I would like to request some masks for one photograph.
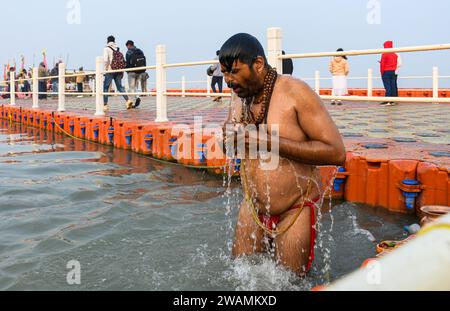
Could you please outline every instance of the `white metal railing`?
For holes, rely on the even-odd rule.
[[[231,93],[211,93],[211,78],[199,81],[187,81],[183,76],[180,82],[167,82],[167,69],[218,64],[218,60],[212,60],[178,63],[168,64],[166,60],[167,56],[165,45],[157,45],[156,50],[156,64],[139,68],[133,68],[117,70],[105,70],[103,57],[96,57],[96,72],[72,73],[66,73],[65,64],[59,64],[59,76],[53,76],[39,77],[37,68],[33,68],[32,79],[16,79],[14,73],[10,73],[10,80],[0,83],[9,87],[9,92],[0,92],[0,94],[10,94],[10,104],[15,105],[16,94],[21,94],[16,90],[15,81],[32,81],[33,108],[39,108],[39,94],[58,95],[58,111],[65,111],[65,97],[73,95],[95,95],[96,109],[95,115],[103,116],[103,96],[115,95],[119,93],[103,92],[103,81],[105,74],[122,73],[141,70],[155,70],[156,74],[155,91],[149,92],[126,92],[122,95],[138,96],[143,95],[156,96],[156,108],[157,113],[156,122],[163,122],[168,121],[167,114],[167,96],[177,96],[230,97]],[[450,49],[450,44],[432,45],[385,49],[359,50],[340,52],[330,52],[295,54],[282,55],[282,32],[280,28],[269,28],[267,32],[268,46],[267,50],[269,63],[281,73],[282,69],[282,60],[290,58],[309,58],[339,56],[352,56],[378,54],[389,52],[403,53],[410,52],[445,50]],[[410,76],[400,77],[400,79],[432,79],[433,89],[433,98],[395,98],[399,102],[423,102],[450,103],[450,98],[439,98],[439,79],[446,79],[450,76],[439,76],[439,69],[435,66],[431,76]],[[369,101],[392,100],[392,98],[380,97],[373,97],[373,81],[381,77],[373,77],[373,69],[368,69],[367,77],[349,77],[348,80],[367,80],[368,96],[347,96],[343,97],[329,96],[320,96],[324,99],[334,99],[350,101]],[[94,76],[94,88],[91,93],[66,91],[66,79],[80,76]],[[58,92],[39,92],[39,80],[58,79]],[[316,70],[314,78],[304,78],[305,81],[314,81],[314,89],[320,95],[321,81],[332,80],[328,77],[322,77],[320,72]],[[186,86],[190,83],[206,83],[206,92],[189,92]],[[181,92],[168,91],[166,86],[181,83]]]
[[[268,40],[268,53],[269,63],[277,69],[279,73],[282,73],[282,59],[310,58],[340,56],[351,56],[368,55],[388,53],[401,53],[425,51],[450,50],[450,44],[446,44],[419,46],[397,48],[383,49],[353,50],[341,52],[326,52],[314,53],[290,54],[282,55],[282,32],[281,28],[269,28],[267,32]],[[431,102],[440,103],[450,103],[450,99],[439,99],[439,72],[437,67],[434,67],[432,76],[433,82],[433,99]],[[372,69],[368,69],[368,95],[364,100],[370,101],[374,100],[373,94],[373,76]],[[315,91],[320,95],[320,73],[316,70],[315,79]],[[429,98],[427,101],[423,98],[409,98],[410,102],[430,102]],[[357,101],[361,100],[361,97],[349,96],[344,99],[350,101]],[[322,99],[341,99],[341,97],[327,97],[323,96]],[[381,98],[377,98],[377,100],[384,100]],[[390,102],[393,98],[388,98]]]
[[[280,53],[278,57],[279,59],[300,58],[315,58],[320,57],[343,56],[353,56],[368,55],[388,53],[401,53],[414,52],[427,51],[446,50],[450,50],[450,44],[440,44],[438,45],[430,45],[409,47],[397,48],[379,49],[357,50],[352,50],[341,52],[327,52],[313,53],[293,54],[289,54],[283,55]],[[281,28],[272,28],[277,30],[277,36],[281,36]]]

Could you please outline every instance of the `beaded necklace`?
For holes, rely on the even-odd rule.
[[[242,116],[241,118],[243,125],[254,124],[257,126],[261,125],[266,120],[274,88],[278,75],[276,70],[270,67],[264,80],[263,91],[263,95],[259,101],[255,103],[255,97],[245,98],[243,102]],[[259,113],[256,119],[250,108],[254,105],[258,105],[262,103],[262,107]]]

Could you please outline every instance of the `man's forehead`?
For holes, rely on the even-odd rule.
[[[234,69],[242,67],[246,65],[246,64],[242,62],[238,59],[237,59],[233,62],[231,70],[232,69]],[[222,64],[221,65],[222,69],[226,69],[226,66]]]

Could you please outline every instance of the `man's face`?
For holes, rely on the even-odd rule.
[[[129,45],[131,44],[127,45],[128,50],[132,49],[133,47],[133,45]]]
[[[262,87],[254,65],[250,66],[236,59],[229,73],[225,66],[221,65],[221,69],[224,75],[225,80],[228,86],[232,89],[235,94],[241,98],[245,98],[253,96],[257,94]]]

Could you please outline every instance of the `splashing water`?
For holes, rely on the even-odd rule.
[[[74,290],[66,283],[67,261],[75,259],[80,261],[83,273],[80,290],[307,290],[316,285],[326,283],[354,270],[366,259],[375,255],[374,240],[403,238],[403,225],[413,223],[411,219],[360,205],[346,203],[321,211],[319,238],[315,262],[311,271],[306,278],[299,278],[273,260],[273,254],[261,254],[233,260],[231,256],[237,214],[243,195],[237,179],[231,177],[235,167],[231,164],[223,179],[180,167],[161,164],[131,152],[88,143],[80,143],[60,135],[47,135],[42,130],[5,125],[0,131],[0,289],[19,290]]]

